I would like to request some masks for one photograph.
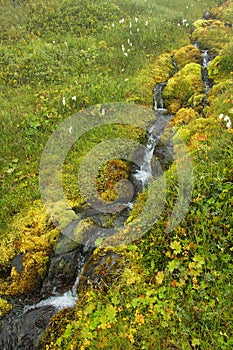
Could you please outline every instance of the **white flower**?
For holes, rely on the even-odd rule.
[[[133,35],[133,33],[134,32],[130,31],[130,35]]]
[[[186,27],[190,25],[189,24],[187,21],[186,26]]]
[[[124,23],[125,19],[123,17],[120,21],[119,19],[119,23]]]
[[[178,23],[177,26],[180,27],[180,23]]]
[[[72,100],[76,101],[76,96],[72,96]]]
[[[127,51],[126,53],[125,51],[124,54],[127,58],[128,54]]]
[[[115,27],[115,25],[116,24],[112,23],[112,27]]]
[[[132,28],[132,22],[130,20],[129,25],[129,27]]]
[[[221,119],[224,117],[223,113],[222,115],[221,113],[218,118]]]
[[[66,47],[68,47],[68,43],[65,41],[64,43]]]
[[[129,79],[127,78],[123,81],[127,82]]]
[[[124,68],[122,68],[121,71],[124,72]]]
[[[73,133],[72,132],[73,127],[71,125],[68,129],[69,134]]]
[[[140,28],[137,28],[137,32],[141,31],[140,30]]]
[[[135,22],[138,22],[138,18],[136,16],[135,18]]]
[[[123,53],[125,50],[125,48],[123,44],[121,45],[122,49]]]
[[[230,116],[225,116],[224,119],[224,121],[228,122],[226,123],[226,127],[229,128],[231,127],[231,121],[229,117]]]
[[[148,22],[149,24],[148,19],[145,23],[146,26],[148,26]]]
[[[104,117],[105,114],[105,110],[106,109],[102,108],[101,113]]]
[[[231,126],[231,121],[229,120],[226,125],[227,128],[230,128]]]
[[[52,41],[55,45],[56,41],[55,40]]]
[[[63,97],[62,102],[62,103],[65,107],[66,104],[66,100],[65,97]]]

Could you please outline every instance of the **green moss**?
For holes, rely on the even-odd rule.
[[[154,80],[154,85],[158,83],[164,82],[168,80],[174,73],[175,72],[175,68],[173,64],[171,56],[169,53],[165,53],[165,54],[160,55],[156,60],[151,72],[152,73],[150,73]]]
[[[189,63],[183,68],[179,71],[171,78],[168,81],[168,83],[163,92],[163,95],[168,112],[173,114],[177,112],[181,107],[187,107],[191,104],[188,102],[191,97],[199,94],[204,92],[204,85],[202,79],[201,66],[196,63]]]
[[[192,45],[186,45],[188,46],[184,46],[177,50],[174,50],[172,53],[173,58],[177,65],[178,69],[179,69],[183,68],[186,64],[191,63],[196,63],[201,64],[202,60],[200,51],[199,50],[199,49]]]

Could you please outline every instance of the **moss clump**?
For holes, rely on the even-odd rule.
[[[40,201],[35,201],[32,207],[24,214],[20,213],[15,218],[12,224],[9,228],[9,233],[2,239],[0,247],[0,271],[8,271],[8,275],[5,274],[4,278],[0,282],[0,293],[8,295],[15,295],[22,294],[36,290],[39,286],[46,272],[47,267],[47,263],[53,247],[59,235],[59,231],[53,225],[50,221]],[[14,263],[14,258],[18,259],[18,263]]]
[[[172,52],[172,54],[174,61],[175,61],[178,68],[179,69],[183,68],[186,64],[191,63],[196,63],[201,64],[202,60],[200,51],[199,50],[199,49],[192,45],[188,45],[183,47],[182,47],[179,49]]]
[[[183,68],[179,71],[171,78],[168,81],[168,83],[163,92],[163,95],[168,112],[173,114],[177,112],[181,107],[187,107],[191,104],[188,102],[191,97],[199,94],[204,92],[204,85],[202,79],[201,66],[196,63],[189,63]]]
[[[187,124],[193,120],[197,119],[199,116],[199,115],[194,109],[190,108],[181,108],[176,114],[172,120],[171,123],[171,125],[178,126]]]
[[[158,83],[164,82],[168,80],[175,72],[175,68],[170,54],[168,53],[167,53],[160,55],[156,60],[156,61],[153,67],[152,68],[151,76],[153,76],[154,81],[154,85]]]
[[[6,314],[12,310],[13,306],[5,300],[1,298],[0,299],[0,319]]]
[[[112,201],[117,199],[118,197],[116,189],[116,184],[120,181],[129,177],[130,172],[130,168],[129,164],[125,161],[117,159],[113,159],[106,164],[100,169],[100,173],[98,178],[97,181],[97,189],[103,199],[107,201]]]
[[[232,34],[231,28],[226,27],[223,22],[216,20],[203,20],[194,23],[194,27],[196,27],[193,32],[191,37],[192,41],[198,42],[200,48],[205,50],[206,49],[210,50],[210,52],[214,54],[218,54],[224,47],[229,41]]]

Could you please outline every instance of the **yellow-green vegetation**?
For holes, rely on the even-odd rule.
[[[199,49],[192,45],[188,45],[186,46],[179,48],[181,49],[175,50],[172,53],[172,54],[174,61],[175,61],[178,68],[179,69],[183,68],[186,64],[191,63],[196,63],[201,64],[202,62],[201,54]]]
[[[149,105],[149,92],[156,83],[168,80],[164,93],[167,109],[175,115],[170,124],[178,129],[189,150],[194,169],[194,190],[188,213],[182,222],[168,235],[166,228],[179,193],[176,167],[174,163],[165,173],[167,184],[166,202],[160,217],[154,226],[142,237],[132,244],[115,248],[100,246],[85,267],[79,288],[80,298],[74,308],[62,310],[53,317],[40,345],[39,349],[88,349],[159,349],[231,349],[233,345],[232,288],[233,270],[232,259],[233,245],[232,182],[233,164],[232,125],[227,124],[226,116],[233,121],[232,44],[232,28],[224,23],[232,24],[233,2],[229,0],[216,9],[211,9],[212,18],[195,22],[191,40],[198,40],[201,46],[218,55],[208,69],[214,84],[208,95],[207,105],[203,108],[204,88],[201,78],[200,53],[190,43],[191,23],[201,17],[203,10],[219,3],[219,1],[194,1],[167,0],[160,4],[153,0],[141,1],[126,0],[110,1],[33,1],[6,1],[0,4],[1,34],[2,86],[0,91],[2,99],[0,120],[1,130],[1,207],[0,220],[2,237],[0,243],[0,293],[7,298],[37,290],[46,272],[48,260],[59,234],[47,217],[39,198],[38,181],[39,160],[45,144],[51,133],[68,116],[88,106],[105,102],[126,101]],[[110,125],[101,129],[97,128],[77,141],[67,156],[63,179],[66,197],[72,205],[84,205],[76,181],[77,170],[85,154],[99,142],[116,137],[130,137],[142,143],[146,134],[136,128]],[[114,182],[128,177],[128,162],[114,159],[100,170],[99,191],[108,200],[114,199]],[[128,224],[139,216],[147,197],[146,189],[138,199],[128,220]],[[11,307],[4,299],[0,299],[0,315],[9,311]],[[81,228],[91,227],[92,223],[87,219],[82,221]],[[178,73],[172,60],[176,62]]]
[[[8,302],[5,300],[1,298],[0,299],[0,319],[11,310],[12,310],[13,306]]]
[[[218,53],[225,45],[225,44],[229,42],[232,32],[231,28],[225,26],[223,21],[218,20],[202,20],[194,23],[194,30],[192,34],[192,40],[199,43],[201,49],[206,49],[210,50],[214,54]]]
[[[163,92],[163,95],[168,112],[173,114],[177,112],[181,107],[186,107],[190,106],[190,99],[204,92],[204,85],[202,81],[202,75],[201,68],[200,64],[194,63],[188,63],[171,78],[169,79],[167,84]]]
[[[46,273],[48,260],[54,245],[59,235],[59,231],[53,225],[49,220],[41,202],[36,200],[29,211],[16,215],[9,229],[9,231],[1,240],[0,251],[1,275],[7,275],[6,277],[0,279],[0,294],[15,296],[13,295],[23,294],[34,291],[40,286],[42,280]],[[18,266],[14,266],[13,260],[17,255],[19,258]]]

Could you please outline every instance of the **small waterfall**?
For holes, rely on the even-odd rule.
[[[201,50],[202,60],[202,78],[205,85],[205,92],[207,96],[208,94],[208,93],[212,86],[212,81],[209,79],[208,74],[208,70],[207,68],[209,63],[211,62],[212,58],[209,54],[209,51],[207,50]]]
[[[156,111],[160,110],[165,111],[165,108],[163,99],[162,94],[163,90],[165,87],[167,83],[165,82],[156,84],[154,90],[154,110]]]
[[[155,149],[159,142],[163,131],[168,122],[173,116],[166,114],[166,110],[163,99],[162,94],[163,90],[168,82],[162,82],[164,83],[159,83],[155,85],[154,92],[154,102],[155,118],[156,116],[155,123],[149,128],[145,152],[143,160],[139,170],[138,169],[134,175],[135,179],[140,182],[143,188],[147,184],[151,176],[154,175],[153,172],[161,173],[161,167],[157,163],[156,169],[152,169],[152,160],[154,153]]]

